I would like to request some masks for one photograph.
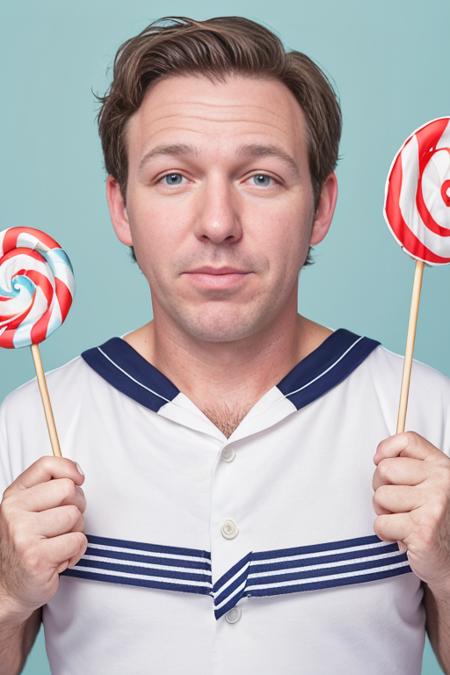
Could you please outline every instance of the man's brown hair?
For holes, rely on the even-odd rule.
[[[308,158],[316,207],[324,180],[336,167],[341,129],[341,111],[336,95],[329,81],[320,68],[306,55],[298,51],[286,52],[280,39],[267,28],[247,18],[228,16],[199,21],[185,17],[165,17],[153,22],[137,35],[124,42],[119,48],[114,61],[113,78],[110,88],[105,95],[97,97],[101,104],[98,116],[99,131],[104,155],[106,171],[117,180],[125,201],[128,171],[127,152],[125,133],[127,121],[140,106],[149,85],[158,79],[174,75],[186,74],[203,75],[214,81],[224,81],[227,75],[239,74],[251,77],[275,79],[284,83],[296,98],[305,115],[308,134]],[[312,262],[309,253],[305,265]]]

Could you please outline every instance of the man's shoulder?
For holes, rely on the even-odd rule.
[[[70,398],[73,394],[78,395],[84,382],[92,377],[93,372],[80,354],[65,363],[45,373],[47,384],[52,402],[60,401],[63,398]],[[30,411],[36,403],[40,401],[40,395],[36,377],[33,377],[7,394],[5,398],[0,402],[0,410],[3,414],[8,415],[20,409],[23,411]]]
[[[419,360],[414,358],[411,373],[406,424],[406,428],[417,432],[421,434],[437,446],[448,451],[450,442],[450,422],[448,412],[450,408],[450,378],[439,370]],[[389,427],[395,430],[403,374],[404,356],[394,352],[380,345],[373,352],[366,361],[368,369],[368,378],[364,380],[364,385],[368,391],[372,391],[372,402],[383,410],[385,418],[389,421]]]
[[[404,355],[395,352],[380,344],[372,353],[368,362],[369,367],[371,367],[374,378],[388,385],[398,381],[402,377],[404,362]],[[437,390],[445,392],[450,396],[450,377],[434,367],[417,359],[413,359],[411,375],[411,387],[415,386],[420,388]]]

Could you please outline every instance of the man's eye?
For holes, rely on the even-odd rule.
[[[183,180],[184,176],[178,172],[172,172],[161,177],[157,182],[162,183],[167,186],[178,186],[183,184]],[[274,183],[276,183],[275,179],[269,175],[260,173],[261,174],[255,174],[249,178],[253,181],[255,186],[262,187],[270,187]]]
[[[165,175],[160,178],[158,182],[164,182],[165,185],[170,186],[177,186],[182,184],[182,180],[183,178],[182,174],[173,172]]]
[[[271,176],[264,174],[256,174],[252,176],[251,175],[251,180],[254,180],[254,184],[260,187],[269,187],[276,180],[271,177]]]

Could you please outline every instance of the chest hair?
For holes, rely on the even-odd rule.
[[[209,406],[203,409],[204,414],[215,424],[228,439],[238,426],[247,413],[251,406],[231,406],[226,403],[221,403],[213,406]]]

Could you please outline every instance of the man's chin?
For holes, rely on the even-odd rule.
[[[178,324],[182,331],[186,333],[192,338],[200,341],[217,343],[224,342],[233,342],[244,339],[258,332],[261,327],[262,319],[252,315],[250,309],[241,306],[237,309],[227,311],[225,307],[217,308],[213,311],[204,311],[187,316],[179,317]]]

